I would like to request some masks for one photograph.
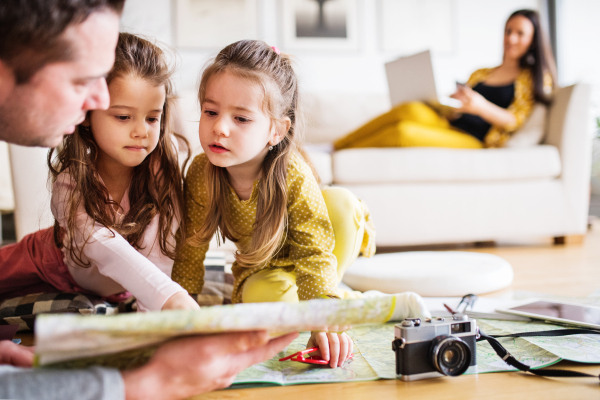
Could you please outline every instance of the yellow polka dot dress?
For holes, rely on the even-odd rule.
[[[266,266],[258,266],[254,268],[242,268],[234,262],[232,270],[235,279],[232,297],[234,303],[241,302],[242,286],[247,278],[263,268],[284,268],[295,271],[299,300],[308,300],[325,296],[339,297],[336,289],[337,269],[337,261],[332,252],[334,245],[334,235],[332,226],[322,194],[309,166],[296,154],[291,155],[287,171],[288,203],[288,230],[281,249]],[[200,154],[194,159],[186,177],[187,185],[186,201],[188,216],[188,238],[198,231],[205,218],[207,199],[205,169],[208,159],[205,154]],[[204,260],[208,247],[208,243],[196,248],[187,243],[183,246],[181,255],[173,266],[172,279],[192,294],[201,293],[204,281]],[[253,225],[256,217],[258,187],[256,181],[249,200],[240,200],[234,190],[230,187],[230,208],[227,212],[234,224],[236,232],[242,236],[235,244],[241,253],[250,245]]]

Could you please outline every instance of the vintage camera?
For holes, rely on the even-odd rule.
[[[422,321],[417,318],[410,318],[395,326],[395,339],[392,346],[396,356],[396,372],[397,378],[406,381],[410,381],[435,377],[446,375],[455,376],[463,374],[468,368],[476,365],[476,342],[478,331],[475,320],[461,314],[456,314],[451,317],[435,317],[426,319]]]

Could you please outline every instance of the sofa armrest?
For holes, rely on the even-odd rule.
[[[587,225],[587,219],[589,204],[590,177],[591,171],[591,150],[592,140],[589,128],[589,112],[591,89],[589,84],[578,84],[558,89],[549,111],[548,130],[545,143],[556,146],[560,154],[562,166],[561,180],[564,184],[566,199],[571,208],[572,215],[575,222],[573,234],[581,234],[585,232]]]
[[[52,226],[54,222],[50,207],[51,194],[50,190],[49,171],[46,161],[48,148],[18,146],[14,144],[8,144],[11,168],[15,207],[14,213],[17,241],[21,240],[27,234]]]

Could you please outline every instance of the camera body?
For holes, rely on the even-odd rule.
[[[432,317],[422,321],[418,318],[406,319],[401,323],[395,326],[395,339],[392,345],[396,358],[396,372],[397,378],[406,381],[410,381],[447,375],[452,376],[462,375],[471,366],[476,366],[476,340],[478,336],[476,321],[463,314],[456,314],[451,317]]]

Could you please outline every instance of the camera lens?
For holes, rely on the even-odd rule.
[[[436,371],[444,375],[453,376],[457,376],[463,374],[469,367],[471,360],[471,350],[466,343],[457,337],[442,335],[435,338],[432,342],[430,350],[430,360]]]

